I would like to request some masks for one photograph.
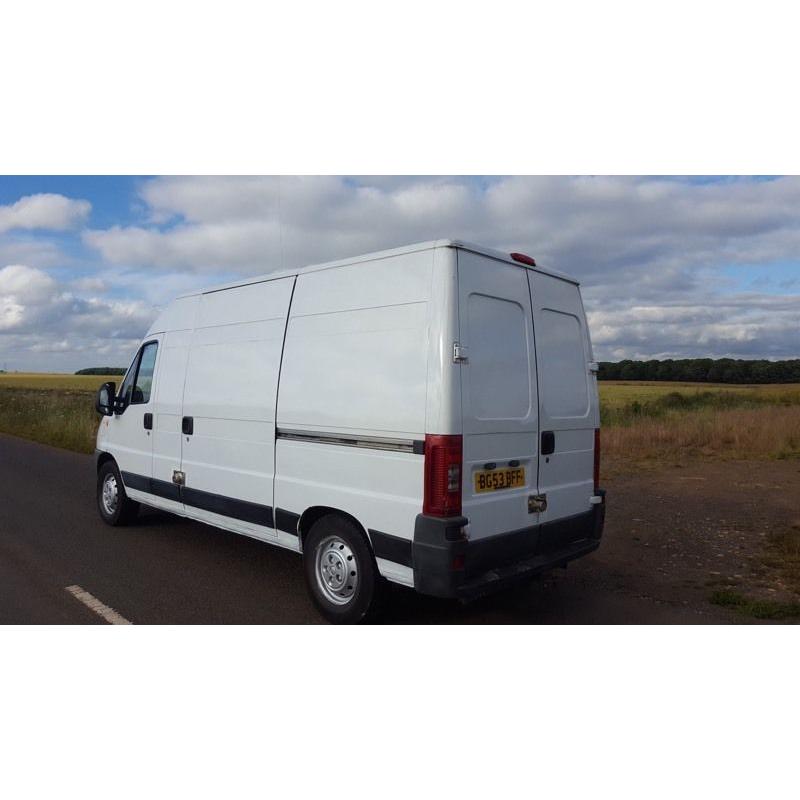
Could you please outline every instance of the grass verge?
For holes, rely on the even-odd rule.
[[[800,619],[800,603],[750,599],[738,592],[728,589],[722,589],[713,592],[710,597],[710,603],[734,610],[741,614],[759,619],[783,620],[790,619]]]
[[[79,452],[90,453],[94,452],[96,433],[100,418],[94,409],[93,392],[68,391],[47,389],[26,389],[1,387],[0,392],[0,431],[47,444]]]
[[[763,559],[764,566],[777,570],[786,586],[800,595],[800,519],[787,529],[770,534]]]

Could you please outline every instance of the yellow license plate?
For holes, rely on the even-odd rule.
[[[474,487],[476,493],[481,493],[490,492],[521,487],[526,484],[524,467],[516,467],[514,468],[503,468],[491,470],[479,470],[474,473]]]

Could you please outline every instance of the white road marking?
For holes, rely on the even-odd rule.
[[[65,590],[90,609],[106,620],[109,624],[124,625],[129,625],[133,623],[123,617],[113,609],[107,606],[91,594],[77,585],[65,587]]]

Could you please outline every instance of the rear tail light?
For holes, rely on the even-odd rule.
[[[424,487],[423,514],[442,517],[460,516],[462,508],[461,502],[462,444],[462,435],[435,435],[427,434],[425,440]]]
[[[595,429],[594,434],[594,456],[593,473],[594,489],[596,493],[599,489],[600,479],[600,456],[601,452],[600,435],[600,429]]]

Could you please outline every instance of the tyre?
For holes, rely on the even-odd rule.
[[[128,524],[135,518],[139,510],[139,503],[128,498],[117,467],[116,463],[112,461],[107,461],[99,468],[97,482],[97,505],[101,517],[108,525],[117,526]]]
[[[307,586],[316,607],[327,620],[334,623],[354,623],[365,622],[375,618],[379,612],[384,591],[383,581],[365,537],[355,524],[341,517],[329,515],[314,523],[304,543],[304,569]]]

